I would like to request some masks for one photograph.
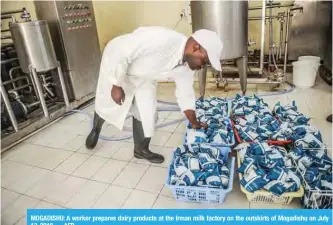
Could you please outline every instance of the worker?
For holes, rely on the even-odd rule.
[[[150,139],[154,134],[157,117],[157,80],[173,80],[176,86],[175,93],[179,107],[185,115],[193,128],[197,129],[207,127],[207,124],[201,123],[196,119],[195,106],[196,96],[193,88],[194,80],[194,72],[209,64],[218,71],[221,71],[220,58],[223,46],[216,32],[203,29],[197,31],[189,38],[173,30],[161,27],[141,27],[130,33],[117,37],[108,43],[104,50],[101,62],[95,101],[95,110],[92,129],[86,140],[86,149],[93,149],[96,145],[104,121],[122,130],[129,112],[133,115],[133,121],[134,157],[147,160],[153,163],[161,163],[165,160],[162,155],[149,151]]]

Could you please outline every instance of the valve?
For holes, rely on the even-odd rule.
[[[253,41],[250,39],[248,42],[248,46],[255,45],[256,43],[257,42]]]
[[[32,20],[30,20],[31,16],[30,14],[25,7],[21,9],[23,10],[21,11],[23,11],[20,17],[22,18],[20,19],[25,19],[26,23],[27,22]]]

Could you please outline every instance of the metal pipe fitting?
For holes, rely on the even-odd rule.
[[[262,7],[262,12],[261,19],[262,17],[261,30],[261,38],[260,61],[260,69],[261,73],[263,73],[264,63],[264,52],[265,36],[265,25],[266,9],[266,1],[264,0],[262,0],[262,4],[263,8]]]
[[[13,80],[13,72],[21,67],[19,66],[15,67],[14,67],[10,69],[9,74],[10,79]],[[13,88],[16,88],[16,85],[14,81],[13,86]]]
[[[2,97],[11,121],[13,127],[16,133],[19,129],[18,124],[14,113],[12,107],[7,93],[1,81],[0,89]]]

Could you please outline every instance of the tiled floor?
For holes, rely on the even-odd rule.
[[[91,151],[87,150],[84,146],[85,137],[89,131],[89,118],[84,115],[76,114],[64,118],[6,152],[2,155],[1,194],[2,225],[25,224],[24,216],[27,208],[186,208],[299,208],[298,198],[289,205],[274,205],[254,203],[249,203],[244,194],[240,191],[237,175],[234,181],[233,191],[229,194],[224,204],[220,205],[212,205],[192,204],[175,201],[170,192],[164,185],[172,149],[182,143],[185,126],[184,122],[158,129],[151,142],[151,150],[162,153],[166,158],[166,162],[162,164],[153,164],[133,158],[133,143],[132,139],[116,142],[100,141],[95,149]],[[263,98],[271,107],[278,101],[284,104],[296,100],[300,110],[307,115],[313,118],[312,122],[320,129],[327,144],[331,148],[332,127],[325,119],[331,113],[332,103],[332,93],[331,88],[319,79],[315,88],[303,90],[299,88],[288,94]],[[230,85],[229,93],[216,88],[214,83],[208,83],[207,94],[218,96],[230,97],[240,92],[239,85]],[[158,94],[160,100],[175,101],[173,83],[160,84]],[[178,112],[161,112],[159,122],[166,122],[182,118],[182,114]],[[131,133],[121,132],[111,126],[105,125],[102,131],[102,135],[119,137]],[[269,91],[269,87],[264,85],[249,85],[247,94],[263,94]],[[94,108],[92,106],[84,110],[92,114]],[[130,126],[130,121],[125,123]]]

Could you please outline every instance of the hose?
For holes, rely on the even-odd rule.
[[[275,58],[274,53],[274,48],[273,46],[273,51],[272,55],[273,63],[275,67],[276,70],[278,70],[278,69]]]
[[[93,126],[93,116],[88,113],[88,112],[82,110],[94,104],[94,102],[93,101],[88,104],[84,104],[82,108],[69,111],[65,116],[67,116],[76,113],[82,114],[87,116],[90,118],[91,130]],[[102,135],[99,136],[99,139],[109,141],[120,141],[132,138],[134,136],[131,134],[121,137],[110,137]],[[281,91],[280,91],[273,93],[257,95],[259,97],[266,97],[280,95],[286,94],[291,92],[296,88],[292,85],[289,85],[292,87],[287,90]],[[156,129],[157,129],[169,126],[186,120],[186,118],[181,118],[183,119],[179,119],[160,124],[156,125]],[[180,111],[180,107],[158,107],[157,111],[160,112],[166,111],[175,112]],[[179,104],[172,102],[162,101],[158,100],[158,104],[159,103],[167,105],[176,106]],[[125,131],[132,132],[132,128],[126,126],[122,129]],[[230,101],[235,99],[235,97],[228,97],[230,98],[226,98],[226,100]],[[130,115],[125,118],[128,119],[132,117],[131,115]]]

